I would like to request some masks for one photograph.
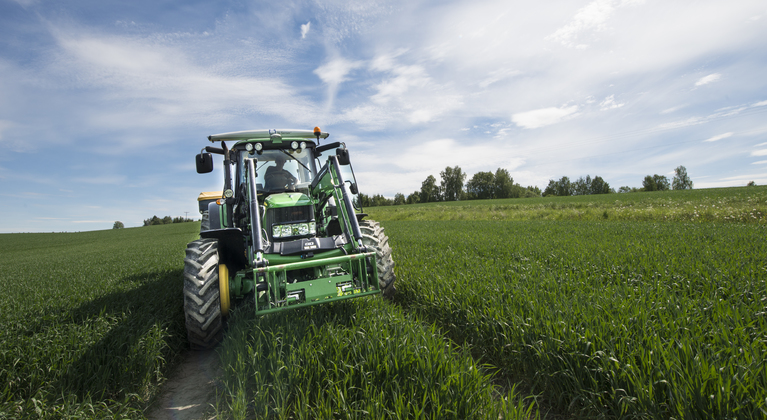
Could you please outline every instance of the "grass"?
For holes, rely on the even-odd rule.
[[[557,412],[586,417],[601,416],[620,418],[762,418],[767,414],[767,282],[767,230],[764,225],[679,223],[536,221],[515,222],[465,221],[386,222],[398,267],[399,301],[406,310],[439,327],[453,341],[470,350],[479,362],[492,364],[510,378],[524,382],[532,394],[540,393]]]
[[[555,220],[600,221],[607,220],[630,221],[663,221],[748,223],[767,224],[767,186],[749,187],[611,194],[583,196],[461,201],[365,208],[372,218],[379,221],[417,220],[505,220],[509,221],[532,220]]]
[[[228,396],[225,408],[218,413],[220,418],[331,419],[395,419],[428,418],[453,419],[528,419],[534,417],[534,406],[518,399],[513,387],[504,393],[464,350],[457,349],[446,340],[434,326],[425,325],[379,298],[356,300],[254,318],[250,310],[238,311],[231,323],[232,327],[219,351],[225,371],[224,382]]]
[[[181,293],[182,273],[185,244],[197,236],[197,223],[80,233],[32,234],[0,234],[0,287],[3,293],[0,302],[0,387],[0,418],[142,418],[141,410],[155,394],[171,361],[186,345]]]

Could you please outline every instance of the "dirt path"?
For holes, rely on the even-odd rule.
[[[168,381],[163,385],[163,389],[158,399],[148,411],[147,416],[149,420],[200,420],[214,418],[216,399],[216,378],[220,376],[221,370],[219,359],[215,351],[189,351],[180,364],[172,373]]]

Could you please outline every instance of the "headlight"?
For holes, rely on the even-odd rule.
[[[294,149],[298,149],[299,147],[299,143],[297,141],[293,141],[291,144],[291,148]]]
[[[316,222],[309,222],[307,223],[302,223],[282,225],[274,225],[272,229],[272,236],[275,238],[281,238],[297,236],[304,236],[316,234]]]
[[[255,148],[257,151],[261,151],[263,148],[263,144],[261,143],[257,143],[255,144]]]
[[[306,142],[301,142],[300,144],[300,148],[303,149],[307,148],[306,147]]]
[[[248,152],[253,152],[254,148],[254,145],[251,143],[246,143],[245,147]]]

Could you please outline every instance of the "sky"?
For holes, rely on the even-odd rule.
[[[613,187],[639,187],[648,173],[673,177],[674,169],[683,164],[697,189],[767,183],[767,4],[762,0],[578,0],[533,2],[512,0],[300,1],[0,0],[0,199],[3,203],[0,232],[53,232],[110,229],[116,220],[132,228],[154,215],[199,218],[197,194],[222,189],[221,162],[212,174],[196,174],[194,160],[211,134],[254,129],[310,129],[317,125],[348,147],[361,193],[388,196],[417,192],[425,178],[457,165],[470,177],[476,172],[507,168],[516,183],[544,188],[551,179],[600,176]]]

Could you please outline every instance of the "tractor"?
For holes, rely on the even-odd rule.
[[[190,345],[196,349],[212,349],[222,338],[225,320],[233,306],[241,302],[251,302],[257,315],[378,294],[388,297],[394,294],[394,264],[388,238],[379,223],[368,219],[360,204],[357,184],[346,145],[339,142],[320,144],[330,135],[316,127],[312,130],[254,130],[211,135],[207,140],[220,143],[220,147],[206,146],[196,157],[197,173],[213,172],[213,154],[223,155],[224,186],[221,192],[201,193],[198,200],[202,217],[200,238],[186,245],[183,294],[186,324]],[[230,149],[225,142],[235,142]]]

